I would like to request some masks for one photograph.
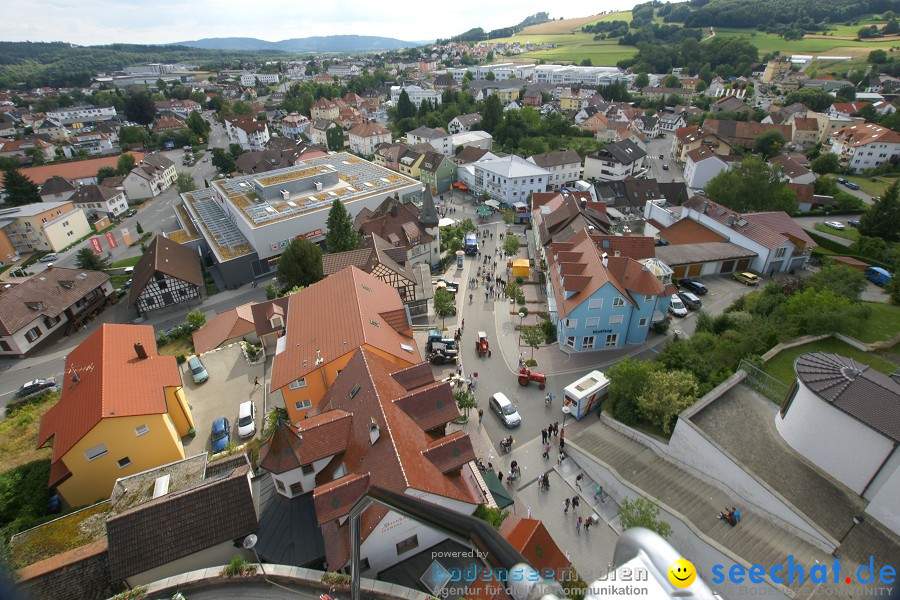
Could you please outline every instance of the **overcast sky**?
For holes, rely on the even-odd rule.
[[[482,27],[486,30],[514,25],[529,15],[549,9],[551,18],[572,18],[586,16],[602,11],[628,9],[638,0],[565,0],[557,4],[546,0],[454,0],[446,2],[408,2],[361,0],[264,0],[257,2],[242,0],[92,0],[10,0],[4,3],[4,21],[9,25],[0,36],[8,41],[62,41],[83,45],[114,43],[166,43],[214,37],[253,37],[269,41],[312,36],[349,34],[381,36],[413,41],[450,37],[473,27]]]

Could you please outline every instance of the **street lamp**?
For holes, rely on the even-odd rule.
[[[520,318],[520,327],[518,345],[521,346],[521,340],[523,321],[525,315],[527,314],[523,311],[518,311],[518,315]]]
[[[259,565],[261,571],[265,578],[268,582],[268,578],[261,561],[259,556],[256,550],[255,551],[255,546],[258,540],[257,536],[254,534],[250,534],[246,536],[242,544],[245,549],[252,549]]]
[[[568,405],[564,403],[562,407],[562,410],[564,414],[564,417],[562,426],[563,432],[565,428],[566,418],[570,413],[571,409]]]

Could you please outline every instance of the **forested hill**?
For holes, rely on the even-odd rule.
[[[687,27],[706,27],[710,26],[744,28],[763,26],[774,24],[814,23],[829,22],[833,23],[850,21],[864,15],[889,11],[900,12],[900,0],[693,0],[678,4],[648,3],[659,9],[659,14],[668,22],[681,22]]]
[[[497,29],[486,32],[480,27],[471,29],[461,34],[445,40],[437,40],[437,43],[448,42],[475,42],[507,37],[511,37],[526,27],[543,23],[550,21],[549,13],[545,12],[539,12],[525,18],[525,19],[516,25]]]

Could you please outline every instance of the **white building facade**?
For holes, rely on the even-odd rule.
[[[550,176],[550,172],[520,157],[513,155],[502,157],[491,155],[471,164],[459,166],[457,177],[479,195],[485,192],[493,199],[511,206],[514,202],[526,202],[532,193],[546,191]]]
[[[413,85],[406,86],[391,86],[391,102],[396,106],[402,91],[405,91],[416,108],[419,108],[422,102],[427,99],[433,107],[440,105],[442,95],[440,91],[426,89]]]

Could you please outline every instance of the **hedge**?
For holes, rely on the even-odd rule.
[[[876,266],[890,270],[890,266],[876,259],[866,256],[864,256],[853,253],[850,247],[835,241],[809,230],[805,230],[808,235],[821,247],[832,252],[837,256],[843,256],[853,258],[870,264]]]

